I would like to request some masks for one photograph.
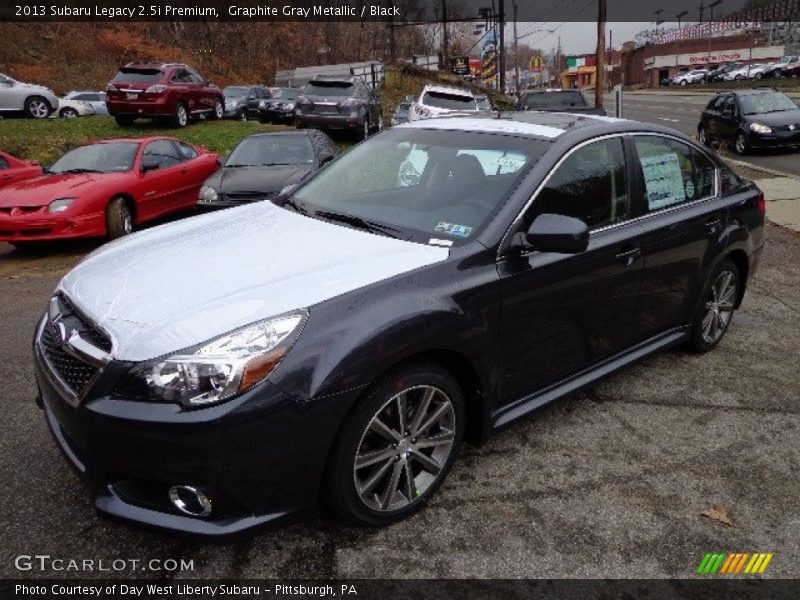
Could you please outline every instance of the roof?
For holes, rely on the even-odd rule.
[[[497,133],[518,134],[553,140],[571,130],[583,127],[598,126],[611,123],[630,123],[630,121],[603,116],[572,113],[526,111],[524,112],[500,113],[493,112],[466,116],[443,117],[414,121],[396,127],[401,128],[454,130]]]
[[[450,94],[456,94],[465,96],[474,97],[474,94],[470,90],[454,86],[435,84],[426,84],[422,92],[436,92]]]
[[[184,63],[162,62],[130,62],[126,64],[121,68],[139,68],[162,69],[174,67],[184,67],[188,66]]]

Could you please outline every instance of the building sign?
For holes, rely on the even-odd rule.
[[[455,75],[464,76],[470,74],[469,56],[458,56],[451,59],[451,72]]]
[[[690,64],[700,64],[713,63],[730,62],[744,60],[748,57],[740,51],[729,51],[727,52],[719,52],[711,54],[690,55],[688,59]]]
[[[645,59],[644,64],[645,69],[702,65],[716,64],[739,61],[761,61],[771,59],[779,59],[783,57],[785,50],[784,46],[741,48],[737,49],[707,52],[699,52],[656,56]]]
[[[529,67],[530,72],[541,72],[544,68],[544,58],[540,55],[535,55],[530,58]]]

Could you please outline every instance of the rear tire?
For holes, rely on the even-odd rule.
[[[722,340],[732,320],[740,288],[740,282],[738,269],[732,261],[725,259],[711,271],[703,288],[700,304],[693,323],[692,334],[690,345],[695,352],[704,353],[714,348]]]
[[[386,525],[407,517],[419,510],[441,485],[461,449],[466,415],[462,389],[450,373],[435,363],[421,361],[400,367],[383,376],[358,402],[344,423],[331,453],[325,480],[326,498],[335,514],[341,519],[354,524],[372,526]]]
[[[172,125],[175,127],[183,128],[187,126],[189,117],[187,108],[185,104],[181,102],[176,104],[175,111],[172,118]]]
[[[110,239],[116,239],[129,234],[133,231],[133,217],[129,206],[125,199],[121,197],[115,197],[109,203],[106,209],[106,221],[107,233]]]
[[[116,115],[114,118],[118,126],[124,127],[128,127],[133,124],[135,119],[134,117]]]
[[[52,108],[45,98],[38,96],[33,96],[26,99],[24,105],[25,114],[31,118],[42,119],[49,117],[52,112]]]

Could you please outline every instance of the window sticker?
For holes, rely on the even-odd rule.
[[[471,233],[473,229],[472,227],[463,225],[447,223],[448,222],[439,222],[433,231],[438,232],[443,232],[456,237],[467,238]]]
[[[687,180],[685,183],[685,196],[687,200],[692,200],[695,195],[695,188],[694,184],[692,180]]]
[[[666,153],[641,158],[641,163],[644,175],[649,209],[653,210],[681,202],[686,198],[683,178],[677,153]],[[692,194],[694,193],[692,184]]]

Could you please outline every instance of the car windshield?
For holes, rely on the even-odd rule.
[[[334,81],[311,81],[307,86],[305,90],[306,94],[331,97],[334,96],[339,96],[343,97],[350,96],[354,93],[355,89],[354,85],[350,82]]]
[[[113,81],[120,83],[157,83],[163,78],[163,72],[158,69],[145,69],[123,68],[114,76]]]
[[[236,86],[230,86],[223,89],[223,95],[228,98],[234,98],[243,97],[248,95],[250,91],[250,87]]]
[[[739,97],[742,113],[748,115],[797,110],[798,106],[787,96],[782,93],[759,93],[761,94],[742,95]]]
[[[284,100],[291,100],[296,98],[298,94],[298,90],[294,89],[288,89],[280,88],[273,94],[273,98]]]
[[[82,146],[69,151],[60,158],[50,167],[49,172],[57,174],[62,173],[85,173],[89,172],[108,173],[131,171],[139,144],[134,142],[121,142],[119,143],[101,143]]]
[[[400,127],[388,131],[350,150],[300,188],[287,200],[285,205],[310,216],[324,219],[333,214],[341,223],[347,219],[375,232],[423,243],[458,245],[475,237],[502,205],[510,192],[547,149],[548,142],[513,136],[478,132],[452,131]]]
[[[314,160],[313,150],[308,136],[300,134],[298,135],[256,135],[246,138],[238,144],[225,163],[225,167],[250,166],[297,165],[311,164]]]
[[[585,99],[580,91],[567,91],[565,92],[545,92],[530,94],[526,95],[523,100],[523,109],[528,110],[551,109],[562,109],[568,107],[586,107]]]
[[[424,93],[422,103],[425,105],[443,109],[460,111],[474,111],[478,108],[474,97],[456,93],[451,93],[432,91]]]

